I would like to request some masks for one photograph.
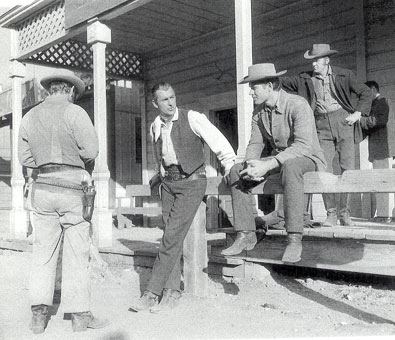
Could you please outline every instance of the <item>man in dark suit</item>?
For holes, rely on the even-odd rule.
[[[381,95],[378,83],[375,81],[369,81],[365,83],[371,90],[372,98],[372,104],[370,116],[366,117],[361,117],[360,122],[362,128],[368,136],[369,161],[373,163],[373,169],[385,169],[392,168],[393,158],[395,155],[395,113],[389,100]],[[394,203],[394,195],[386,194],[375,194],[377,213],[373,220],[377,222],[391,222],[394,215],[393,211]]]
[[[337,54],[337,50],[332,50],[328,44],[314,44],[312,49],[305,52],[304,58],[312,61],[313,71],[303,72],[295,77],[282,77],[282,85],[284,89],[301,95],[309,102],[314,114],[319,141],[325,156],[329,172],[333,173],[333,167],[332,162],[338,153],[341,172],[355,168],[355,157],[354,144],[362,141],[362,132],[359,122],[360,116],[369,116],[371,101],[371,95],[368,87],[358,81],[352,71],[330,65],[330,56]],[[323,194],[324,201],[327,212],[327,218],[323,226],[333,226],[337,224],[337,207],[334,194]],[[349,194],[342,194],[340,201],[340,225],[351,225],[349,202]],[[355,104],[351,101],[352,92],[358,99]]]
[[[282,258],[284,262],[297,262],[301,260],[303,227],[303,218],[305,207],[303,174],[310,171],[325,170],[325,163],[324,156],[319,144],[315,127],[313,113],[309,105],[305,99],[299,96],[290,94],[281,89],[279,77],[287,71],[276,72],[274,64],[256,64],[249,67],[248,74],[240,83],[248,83],[251,89],[250,93],[256,106],[253,112],[251,137],[246,152],[246,157],[244,163],[235,164],[231,169],[228,181],[231,187],[234,221],[235,228],[237,232],[236,240],[230,247],[222,251],[222,255],[235,255],[244,250],[249,250],[253,249],[257,241],[255,233],[255,223],[250,193],[245,184],[253,182],[258,183],[264,179],[269,173],[279,172],[284,191],[284,201],[285,223],[287,230],[288,243]],[[268,148],[272,148],[271,156],[261,158],[262,152]]]

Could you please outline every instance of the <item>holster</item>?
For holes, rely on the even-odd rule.
[[[94,209],[94,202],[96,194],[95,186],[93,184],[91,185],[84,185],[84,183],[82,187],[83,191],[82,201],[83,207],[83,217],[86,221],[90,222],[91,221]]]

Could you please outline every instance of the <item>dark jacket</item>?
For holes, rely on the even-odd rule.
[[[369,150],[369,161],[385,159],[395,156],[395,112],[391,103],[388,99],[383,97],[381,95],[373,99],[370,117],[361,117],[361,126],[368,136],[369,140],[368,146]]]
[[[345,110],[350,113],[357,111],[361,112],[363,116],[369,116],[371,105],[371,92],[369,88],[361,82],[358,81],[352,71],[334,66],[331,66],[333,72],[335,92],[336,99],[343,108]],[[297,76],[281,78],[283,89],[294,92],[303,97],[308,101],[314,113],[316,102],[314,89],[312,79],[313,71],[308,72],[302,72]],[[359,122],[354,124],[354,138],[356,143],[362,141],[364,137]],[[356,100],[352,98],[352,94],[356,95]]]

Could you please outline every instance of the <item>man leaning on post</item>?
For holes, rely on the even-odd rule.
[[[265,63],[252,65],[248,69],[248,74],[239,84],[249,83],[251,95],[257,107],[253,110],[251,136],[247,149],[244,163],[234,164],[227,179],[231,187],[234,221],[237,234],[235,241],[230,247],[222,251],[222,255],[235,255],[244,250],[249,250],[253,249],[257,241],[255,233],[255,222],[249,188],[263,180],[270,174],[279,172],[284,192],[284,209],[288,243],[281,261],[293,263],[301,261],[304,210],[305,210],[303,174],[310,171],[324,170],[326,165],[324,157],[318,141],[312,110],[305,99],[297,95],[289,94],[281,89],[280,76],[286,73],[286,69],[277,73],[274,64]],[[264,149],[272,147],[272,156],[260,158]]]
[[[18,152],[19,161],[24,166],[31,169],[37,169],[38,174],[33,184],[32,200],[34,235],[30,283],[30,299],[33,316],[30,327],[35,334],[44,332],[48,319],[48,306],[53,304],[53,298],[57,263],[62,237],[63,239],[62,270],[62,292],[61,296],[63,311],[71,314],[73,332],[85,331],[89,328],[101,328],[106,326],[109,322],[92,317],[90,301],[90,280],[89,263],[91,242],[90,229],[90,216],[84,214],[85,208],[82,202],[86,200],[83,189],[89,188],[82,182],[89,182],[91,178],[87,169],[93,169],[94,160],[98,154],[98,142],[94,127],[86,111],[74,104],[74,100],[83,95],[85,88],[83,81],[74,75],[54,75],[42,79],[41,84],[50,94],[43,102],[32,109],[23,117],[19,131]]]

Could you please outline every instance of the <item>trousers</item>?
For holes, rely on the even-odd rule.
[[[304,194],[304,185],[303,174],[311,171],[315,171],[316,167],[314,161],[306,157],[298,157],[287,161],[282,164],[280,170],[280,178],[284,192],[283,200],[284,200],[284,216],[287,232],[302,233],[304,224],[303,220],[307,195]],[[252,197],[250,190],[246,190],[239,184],[243,181],[239,173],[244,166],[240,163],[233,166],[230,172],[231,190],[234,219],[234,227],[236,231],[256,231],[254,213],[254,207]]]
[[[395,206],[394,204],[395,194],[389,193],[383,193],[381,194],[377,193],[373,195],[375,196],[376,217],[395,217]],[[373,169],[391,169],[393,161],[392,157],[390,158],[386,158],[378,160],[372,160],[373,165]]]
[[[315,118],[318,138],[327,163],[327,171],[333,174],[333,163],[337,154],[338,154],[341,173],[345,171],[354,169],[355,165],[354,136],[354,126],[347,123],[345,119],[349,114],[344,109],[340,109],[333,112],[321,114],[315,114]],[[323,198],[326,210],[337,208],[335,194],[323,194]],[[340,211],[345,210],[349,211],[349,194],[340,194]]]
[[[153,268],[151,277],[146,289],[157,295],[161,295],[164,288],[176,290],[180,290],[181,276],[181,258],[184,240],[189,230],[195,215],[204,197],[208,179],[202,178],[200,179],[173,181],[163,180],[161,192],[162,210],[163,219],[165,226],[158,253]]]
[[[82,191],[35,183],[33,191],[32,205],[33,211],[34,238],[33,245],[32,262],[30,274],[30,301],[32,306],[41,304],[52,305],[54,292],[57,262],[62,239],[63,237],[62,270],[62,290],[61,301],[64,312],[69,313],[81,312],[90,310],[90,279],[89,262],[91,241],[90,228],[90,223],[84,220],[82,216]],[[78,178],[80,174],[75,173],[64,175],[68,180],[74,176]],[[54,175],[59,179],[59,174]]]

